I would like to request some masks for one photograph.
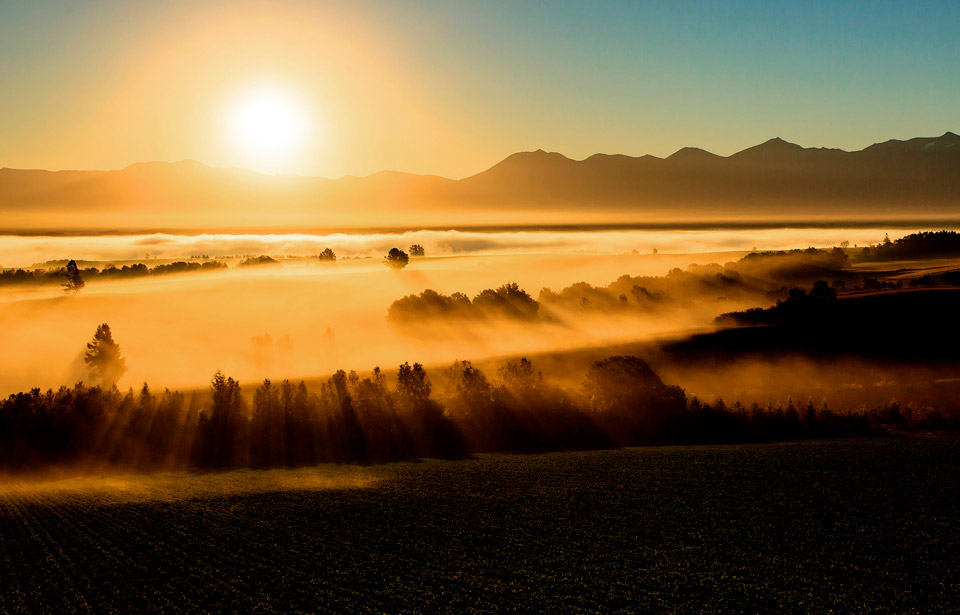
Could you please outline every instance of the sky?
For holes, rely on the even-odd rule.
[[[137,161],[194,159],[213,166],[321,176],[364,175],[387,169],[460,178],[482,171],[513,152],[542,149],[581,159],[598,152],[665,156],[687,145],[727,155],[776,136],[802,145],[859,149],[878,141],[960,131],[960,2],[727,1],[709,2],[350,1],[106,1],[0,0],[0,167],[62,169],[119,169]],[[266,99],[266,118],[245,120]],[[295,138],[271,141],[278,130]]]

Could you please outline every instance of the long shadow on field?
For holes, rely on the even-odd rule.
[[[859,440],[772,445],[637,449],[528,456],[483,456],[476,460],[384,466],[391,476],[372,488],[322,491],[290,490],[172,502],[99,506],[94,502],[25,502],[6,492],[1,506],[4,566],[0,610],[46,612],[116,609],[128,611],[368,612],[549,611],[849,611],[851,607],[888,612],[945,612],[957,601],[957,585],[948,583],[960,537],[960,504],[952,495],[960,467],[960,444],[955,440]]]

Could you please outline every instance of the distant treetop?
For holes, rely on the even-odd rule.
[[[65,273],[67,281],[63,285],[64,291],[69,294],[74,294],[84,287],[85,284],[83,280],[75,260],[70,260],[67,264]]]
[[[97,381],[104,386],[113,386],[127,370],[125,359],[121,356],[119,345],[114,341],[110,327],[107,323],[99,325],[91,342],[88,343],[84,356],[84,361],[88,366],[91,379]]]
[[[388,254],[384,259],[385,264],[394,269],[399,270],[405,268],[409,263],[409,255],[398,248],[391,248]]]
[[[248,266],[271,265],[279,264],[279,261],[267,255],[262,255],[255,257],[249,257],[240,262],[237,266]]]

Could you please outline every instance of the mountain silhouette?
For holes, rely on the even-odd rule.
[[[588,220],[598,216],[630,222],[661,218],[807,217],[812,218],[882,216],[960,215],[960,136],[949,131],[939,137],[891,140],[857,151],[823,148],[805,148],[777,137],[724,158],[696,147],[686,147],[667,157],[597,154],[578,161],[552,151],[517,152],[482,172],[460,180],[390,171],[359,177],[327,178],[265,175],[246,170],[212,168],[195,161],[136,163],[117,171],[59,171],[0,169],[0,209],[8,229],[48,226],[185,228],[215,226],[222,228],[295,225],[343,225],[447,224],[489,216],[502,223],[524,216],[533,221]]]

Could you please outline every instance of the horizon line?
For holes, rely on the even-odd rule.
[[[480,171],[457,179],[430,173],[416,173],[391,169],[384,169],[365,175],[346,174],[338,177],[331,177],[293,173],[272,173],[245,167],[216,166],[196,159],[134,161],[119,169],[62,169],[28,168],[1,166],[0,171],[14,171],[60,173],[115,173],[129,171],[132,167],[151,165],[198,165],[208,169],[224,171],[239,171],[267,177],[284,177],[338,181],[346,179],[362,179],[390,173],[420,177],[435,178],[457,182],[479,175],[518,155],[531,154],[540,154],[550,156],[559,156],[569,161],[579,163],[598,157],[624,157],[637,160],[647,158],[665,161],[684,151],[698,151],[723,159],[728,159],[758,147],[778,142],[805,150],[832,151],[847,153],[858,153],[875,146],[893,142],[903,143],[915,140],[935,140],[951,136],[960,139],[960,135],[949,129],[939,136],[913,137],[902,139],[891,138],[884,141],[878,141],[858,150],[845,150],[841,148],[819,147],[805,147],[777,136],[725,156],[717,154],[696,146],[684,146],[667,156],[662,157],[651,154],[630,155],[632,154],[597,152],[578,160],[556,151],[547,151],[541,148],[534,150],[522,150],[511,153]]]

